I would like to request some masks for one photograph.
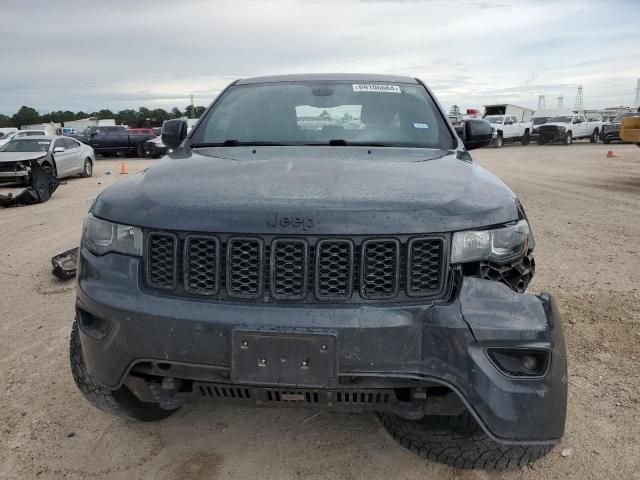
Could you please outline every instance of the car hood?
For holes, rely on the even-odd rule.
[[[25,161],[42,158],[49,154],[46,152],[0,152],[0,163],[10,162]]]
[[[514,194],[495,176],[475,164],[458,158],[468,154],[447,150],[344,147],[228,147],[191,150],[178,149],[144,172],[113,185],[100,195],[93,206],[94,215],[119,223],[161,229],[215,232],[287,234],[400,234],[442,232],[494,225],[514,220],[518,217]]]

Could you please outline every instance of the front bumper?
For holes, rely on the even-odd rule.
[[[490,436],[501,443],[556,443],[564,433],[567,391],[566,355],[562,328],[556,304],[552,297],[516,293],[498,282],[473,278],[465,278],[454,300],[447,304],[403,305],[289,305],[226,303],[172,297],[146,292],[142,286],[140,259],[114,254],[97,257],[81,247],[78,266],[77,307],[80,319],[88,313],[91,322],[79,321],[82,347],[88,371],[97,382],[114,389],[120,386],[131,369],[140,362],[161,361],[184,367],[185,371],[230,371],[232,356],[232,333],[239,330],[268,329],[289,332],[321,332],[336,335],[338,376],[406,380],[407,384],[422,380],[446,386],[456,393],[471,413]],[[489,347],[546,349],[552,353],[548,372],[540,378],[512,378],[500,372],[485,353]]]
[[[539,129],[537,133],[537,138],[541,139],[546,143],[560,142],[566,140],[567,130],[562,130],[555,128],[549,129]]]

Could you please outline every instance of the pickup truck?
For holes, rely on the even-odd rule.
[[[574,139],[589,138],[591,143],[597,143],[602,126],[602,120],[587,120],[583,114],[573,114],[571,115],[563,115],[552,118],[538,128],[539,135],[537,141],[539,145],[550,143],[561,142],[567,145],[571,144]]]
[[[613,140],[621,140],[621,124],[624,118],[640,116],[640,112],[629,112],[625,113],[618,113],[613,119],[602,126],[600,134],[600,139],[606,144],[610,143]]]
[[[520,141],[523,146],[529,143],[532,126],[532,122],[518,122],[516,115],[485,115],[483,118],[491,124],[493,132],[493,145],[498,148],[502,147],[505,142],[510,141]]]
[[[156,136],[152,132],[148,133],[136,133],[130,132],[123,126],[92,126],[87,128],[79,135],[75,138],[90,146],[98,153],[104,156],[108,156],[118,154],[135,154],[139,157],[145,157],[146,153],[144,147],[144,142]]]

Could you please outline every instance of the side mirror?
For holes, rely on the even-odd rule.
[[[469,119],[465,121],[464,128],[463,143],[468,151],[469,150],[485,147],[489,145],[492,140],[492,128],[489,122],[479,119]]]
[[[187,124],[184,120],[176,119],[166,120],[163,124],[161,132],[161,136],[163,144],[170,148],[177,148],[187,136]]]
[[[65,148],[63,147],[55,147],[53,151],[53,153],[61,153],[65,152]]]
[[[91,139],[92,138],[98,135],[98,132],[91,132],[90,135]]]

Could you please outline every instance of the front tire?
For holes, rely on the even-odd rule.
[[[147,156],[146,153],[143,143],[142,142],[138,144],[136,150],[137,156],[140,158],[144,158]]]
[[[496,139],[495,146],[497,148],[502,148],[504,144],[504,141],[502,135],[498,135]]]
[[[570,130],[565,136],[564,140],[564,144],[567,145],[571,145],[573,140],[572,133]]]
[[[530,142],[530,135],[528,129],[524,134],[521,140],[521,145],[525,146],[529,144]]]
[[[502,445],[490,439],[473,418],[466,411],[458,416],[426,416],[420,420],[414,421],[403,419],[395,415],[384,413],[378,415],[384,427],[401,445],[426,459],[459,468],[470,469],[503,470],[518,468],[534,462],[551,451],[554,445]]]
[[[131,420],[136,420],[145,422],[161,420],[173,414],[178,409],[170,410],[162,409],[159,405],[141,401],[129,390],[124,385],[116,390],[111,390],[96,383],[91,377],[87,370],[84,360],[77,322],[73,322],[70,340],[70,361],[72,374],[78,388],[88,401],[101,410],[107,413]]]
[[[93,164],[90,158],[87,158],[84,163],[83,171],[82,171],[81,175],[83,178],[87,178],[92,176],[93,166]]]
[[[598,141],[599,136],[599,132],[597,128],[592,132],[592,134],[590,138],[590,143],[596,144]]]

